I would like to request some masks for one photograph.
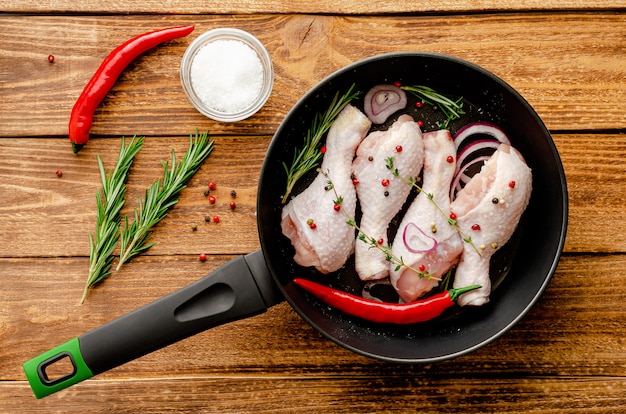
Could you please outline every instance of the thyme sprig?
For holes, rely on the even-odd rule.
[[[459,227],[456,219],[453,218],[442,209],[434,199],[434,194],[424,192],[425,196],[432,202],[435,207],[446,219],[449,224],[454,227],[461,236],[464,242],[470,244],[480,257],[482,255],[479,250],[472,241],[471,236],[466,235]],[[386,163],[386,167],[392,174],[392,175],[401,179],[411,186],[416,188],[419,192],[423,192],[422,187],[418,185],[416,179],[413,177],[405,177],[400,174],[398,169],[394,167],[394,157],[389,157],[385,159]]]
[[[120,211],[125,202],[126,184],[129,172],[135,156],[142,147],[144,138],[135,136],[126,147],[125,140],[123,136],[118,158],[115,168],[107,174],[100,156],[98,154],[97,159],[102,185],[102,191],[96,194],[97,208],[96,229],[95,236],[89,232],[90,254],[88,277],[80,303],[84,303],[90,287],[108,277],[111,273],[111,269],[114,258],[113,253],[119,239],[119,231],[121,219]]]
[[[346,223],[357,230],[358,234],[357,238],[361,241],[369,245],[369,248],[376,248],[382,253],[387,261],[396,265],[394,270],[397,271],[404,267],[416,273],[420,279],[425,278],[428,280],[435,280],[439,281],[441,280],[433,275],[437,272],[423,271],[416,269],[405,262],[402,257],[399,257],[393,254],[391,246],[379,244],[377,240],[364,232],[343,206],[343,197],[338,194],[334,185],[327,172],[326,172],[321,169],[316,170],[327,179],[326,191],[332,190],[334,193],[336,198],[333,202],[341,207],[341,211],[345,215],[347,219]]]
[[[130,223],[127,215],[123,225],[120,232],[120,258],[116,270],[129,260],[152,247],[156,243],[148,243],[152,228],[166,216],[169,209],[177,203],[179,193],[186,187],[186,183],[198,170],[203,162],[213,150],[214,141],[209,139],[207,131],[199,136],[197,130],[195,137],[190,134],[190,145],[182,161],[177,161],[175,151],[171,150],[171,164],[167,162],[162,162],[163,172],[163,178],[152,183],[145,193],[145,198],[139,201],[139,207],[134,209],[134,220]]]
[[[425,102],[435,107],[439,108],[446,117],[446,121],[438,124],[442,128],[447,128],[450,122],[459,118],[465,113],[463,107],[462,97],[460,97],[455,100],[441,94],[429,87],[421,85],[415,85],[411,86],[401,86],[402,89],[411,93]]]
[[[340,97],[338,91],[335,95],[328,109],[323,113],[317,113],[307,134],[304,141],[304,146],[300,149],[295,151],[291,166],[283,162],[283,166],[287,176],[287,184],[285,193],[282,199],[283,204],[286,202],[293,189],[295,183],[309,171],[317,167],[322,156],[319,146],[320,141],[326,132],[329,130],[338,114],[344,109],[346,105],[359,96],[362,93],[356,89],[356,85],[352,84],[350,88]]]

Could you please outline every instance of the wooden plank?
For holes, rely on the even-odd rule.
[[[563,377],[623,377],[626,367],[626,341],[621,333],[626,317],[626,311],[622,305],[626,299],[626,280],[618,269],[626,269],[626,254],[613,255],[565,255],[543,297],[521,321],[501,338],[469,355],[432,365],[389,364],[361,357],[330,342],[299,318],[286,302],[277,305],[264,314],[212,329],[100,375],[100,379],[191,377],[268,374],[333,376],[333,372],[348,376],[371,372],[379,375],[417,377],[425,375],[453,378],[471,377],[483,375],[505,378],[528,378],[540,373]],[[0,259],[0,292],[3,302],[0,358],[3,368],[1,380],[22,380],[21,363],[51,348],[193,282],[231,258],[210,256],[203,264],[194,255],[141,257],[91,291],[84,305],[78,305],[86,277],[87,260],[70,258],[22,259]]]
[[[260,13],[321,13],[354,14],[416,13],[421,12],[480,12],[518,10],[585,10],[598,9],[603,10],[625,8],[626,4],[623,0],[613,0],[610,5],[601,0],[563,0],[548,2],[537,0],[512,1],[484,0],[444,0],[433,2],[410,2],[399,0],[369,3],[365,4],[357,1],[306,0],[295,3],[283,0],[267,0],[249,1],[226,0],[218,2],[187,1],[183,3],[174,1],[152,0],[128,0],[122,4],[114,1],[104,1],[90,0],[77,3],[66,0],[57,0],[46,2],[39,2],[32,0],[8,0],[3,7],[4,11],[27,13],[45,12],[56,13],[118,13],[183,14]]]
[[[614,414],[622,413],[626,400],[626,384],[623,378],[607,377],[579,378],[530,377],[521,380],[482,378],[437,378],[430,374],[415,376],[398,374],[390,376],[370,371],[348,375],[319,376],[315,375],[290,376],[279,373],[246,377],[228,376],[123,380],[119,381],[90,381],[42,400],[34,400],[25,382],[0,382],[0,392],[4,397],[0,403],[0,410],[7,412],[23,412],[24,401],[28,401],[28,413],[83,413],[87,406],[92,413],[178,412],[229,413],[255,412],[262,413],[288,412],[293,413],[417,412],[431,414],[446,412],[482,413],[489,412],[518,414],[536,412],[565,414],[569,413]]]
[[[623,80],[626,76],[624,66],[626,25],[623,13],[546,13],[440,16],[341,17],[301,15],[186,16],[20,16],[7,14],[0,16],[0,36],[6,40],[0,47],[0,112],[1,136],[65,136],[71,108],[83,87],[107,54],[126,39],[145,31],[177,24],[196,24],[197,30],[188,37],[170,42],[137,59],[124,73],[96,112],[92,133],[96,135],[179,135],[197,127],[219,134],[272,134],[287,112],[303,93],[333,71],[359,59],[386,52],[414,50],[450,54],[478,64],[507,81],[526,98],[551,130],[610,130],[623,128],[623,112],[617,103],[626,101]],[[239,123],[219,123],[209,120],[193,109],[184,96],[178,80],[178,68],[186,46],[199,34],[210,28],[234,26],[256,34],[269,50],[277,70],[274,89],[267,105],[255,116]],[[55,54],[55,64],[49,64],[46,57]],[[24,24],[31,30],[22,31]]]
[[[0,151],[4,158],[0,166],[0,215],[0,237],[12,242],[0,243],[0,257],[85,256],[89,254],[88,233],[95,230],[95,195],[101,185],[95,156],[100,154],[107,169],[114,165],[121,140],[93,138],[77,157],[72,153],[67,139],[4,138],[0,140]],[[156,228],[152,238],[158,244],[146,253],[150,255],[173,254],[223,254],[248,253],[259,248],[256,218],[256,199],[258,180],[264,156],[271,136],[217,136],[214,151],[181,195],[180,201]],[[622,161],[626,155],[626,140],[621,134],[598,134],[564,135],[556,134],[554,138],[563,162],[569,189],[570,210],[568,233],[565,249],[571,252],[626,252],[626,240],[623,236],[623,226],[615,225],[615,220],[622,216],[622,206],[626,198],[626,164]],[[125,214],[130,214],[147,187],[162,175],[161,162],[169,159],[172,147],[180,157],[187,149],[188,137],[148,137],[131,172]],[[210,205],[204,193],[210,180],[218,184],[216,204]],[[230,190],[236,190],[236,210],[229,210]],[[206,223],[205,218],[220,215],[221,223]],[[54,174],[58,168],[64,173],[61,179]]]

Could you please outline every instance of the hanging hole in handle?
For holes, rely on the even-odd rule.
[[[60,383],[76,375],[77,371],[77,366],[71,354],[67,352],[63,352],[48,359],[41,363],[38,368],[38,374],[43,384],[47,386],[52,386]]]

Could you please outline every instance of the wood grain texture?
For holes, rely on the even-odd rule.
[[[610,130],[624,128],[624,113],[618,102],[626,101],[623,84],[626,73],[623,63],[626,58],[626,13],[607,13],[509,14],[497,15],[364,17],[293,15],[258,15],[230,16],[28,16],[0,15],[0,37],[8,40],[0,44],[0,91],[3,107],[0,117],[0,136],[66,136],[69,112],[84,86],[105,56],[119,44],[137,34],[157,28],[181,24],[195,24],[197,28],[190,36],[167,43],[136,59],[123,74],[98,109],[91,131],[93,135],[178,135],[191,128],[209,129],[213,134],[271,134],[287,112],[303,93],[332,72],[354,61],[377,54],[396,51],[424,51],[450,54],[473,62],[496,74],[520,92],[536,110],[551,130]],[[268,49],[276,68],[274,89],[267,105],[255,116],[243,122],[224,124],[210,121],[197,112],[187,101],[180,86],[178,70],[184,50],[197,35],[212,28],[233,25],[257,35]],[[55,55],[55,64],[49,64],[46,57],[51,53]],[[26,23],[31,28],[26,33],[20,28]],[[153,122],[165,118],[169,122]]]
[[[515,10],[572,10],[615,9],[626,8],[626,3],[622,0],[615,0],[610,3],[600,0],[561,0],[548,2],[539,0],[510,1],[512,0],[449,0],[414,2],[395,0],[365,3],[346,0],[337,1],[327,0],[307,0],[295,2],[287,0],[239,0],[205,1],[145,0],[129,0],[124,2],[89,0],[76,3],[70,0],[57,0],[42,2],[31,0],[7,0],[3,6],[4,11],[27,13],[39,12],[58,13],[105,13],[124,14],[128,13],[171,14],[273,13],[298,13],[369,14],[436,12],[506,11]]]
[[[600,1],[467,1],[411,2],[395,0],[368,4],[350,1],[260,1],[186,2],[145,0],[141,2],[8,0],[0,13],[0,198],[0,413],[148,412],[279,413],[461,412],[466,413],[623,413],[626,406],[626,243],[623,207],[626,202],[626,119],[621,103],[626,102],[626,3],[616,0],[610,7]],[[557,271],[538,303],[506,334],[472,354],[428,366],[393,364],[364,358],[334,344],[308,325],[284,302],[255,317],[214,328],[133,361],[40,401],[34,398],[20,365],[30,358],[199,279],[236,256],[259,249],[255,206],[260,168],[272,135],[285,115],[303,93],[327,75],[349,63],[374,54],[409,50],[447,53],[477,63],[509,82],[529,101],[550,129],[566,170],[570,206],[568,236]],[[156,245],[91,291],[85,304],[78,305],[87,276],[89,234],[95,227],[95,195],[100,187],[96,155],[109,167],[115,162],[121,135],[146,134],[146,141],[132,169],[125,213],[131,213],[144,189],[161,174],[161,162],[187,149],[189,132],[208,129],[216,141],[215,150],[181,194],[180,201],[152,233]],[[267,105],[255,117],[233,124],[215,123],[198,114],[186,100],[179,84],[178,65],[187,45],[203,31],[222,26],[236,26],[257,35],[270,51],[276,70],[275,86]],[[110,50],[137,33],[177,24],[196,24],[193,35],[164,44],[132,62],[96,112],[92,141],[77,155],[72,154],[66,135],[69,112],[81,89]],[[216,203],[210,206],[204,194],[208,181],[217,182]],[[236,190],[237,208],[229,210],[230,190]],[[204,221],[219,214],[220,224]],[[198,261],[198,253],[209,254],[205,262]],[[55,64],[46,62],[52,52]]]
[[[100,155],[106,168],[113,168],[121,139],[95,138],[76,156],[72,154],[67,139],[28,139],[6,138],[0,140],[0,151],[7,161],[0,164],[0,213],[4,219],[0,221],[0,234],[10,237],[11,243],[0,243],[0,257],[89,256],[88,233],[95,230],[95,194],[100,188],[99,175],[95,156]],[[182,193],[179,202],[156,228],[152,240],[158,244],[148,251],[148,255],[177,254],[244,254],[259,249],[255,211],[258,180],[264,156],[271,136],[217,136],[214,151]],[[565,250],[571,252],[626,252],[626,240],[623,226],[614,225],[616,217],[621,217],[623,204],[626,200],[626,188],[623,184],[626,177],[626,137],[620,134],[556,134],[554,138],[563,162],[567,180],[570,206],[568,233]],[[127,202],[122,212],[131,215],[147,187],[162,175],[161,161],[167,161],[173,148],[179,155],[185,153],[189,137],[148,137],[134,164],[128,184]],[[211,206],[204,194],[208,181],[218,182],[217,202]],[[231,190],[236,190],[236,210],[230,210]],[[220,224],[205,222],[205,217],[221,216]],[[61,236],[53,242],[43,243],[51,232]],[[55,175],[56,169],[63,170],[63,178]]]

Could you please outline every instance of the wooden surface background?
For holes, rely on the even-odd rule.
[[[364,5],[352,0],[287,2],[226,0],[222,2],[178,1],[7,1],[0,9],[0,275],[0,412],[231,412],[465,412],[619,413],[626,411],[626,246],[624,208],[626,200],[626,2],[589,1],[467,1],[409,2],[397,0]],[[505,79],[531,103],[552,133],[566,170],[570,204],[569,226],[564,255],[546,293],[526,317],[499,340],[467,356],[431,365],[399,365],[365,359],[329,342],[299,318],[285,302],[264,314],[205,332],[41,400],[35,400],[21,368],[23,361],[196,280],[233,257],[259,249],[254,206],[260,166],[274,130],[301,94],[331,72],[353,61],[379,53],[408,50],[443,52],[471,61]],[[106,166],[115,162],[121,136],[146,135],[146,142],[133,168],[125,212],[130,212],[146,186],[161,173],[160,161],[167,158],[172,148],[182,154],[194,129],[209,130],[216,141],[215,151],[182,193],[179,203],[153,233],[157,245],[91,292],[84,306],[78,304],[86,278],[89,249],[87,235],[95,226],[95,194],[100,186],[95,155],[101,155]],[[180,88],[178,69],[183,52],[194,37],[208,29],[228,26],[250,31],[266,45],[277,71],[273,92],[266,106],[255,117],[233,124],[215,123],[193,110]],[[146,53],[129,66],[96,112],[91,141],[76,157],[67,141],[67,123],[74,101],[103,58],[117,45],[143,31],[179,24],[195,24],[195,33]],[[202,193],[208,181],[218,182],[217,203],[210,207]],[[230,211],[227,201],[231,190],[237,190],[237,210]],[[221,215],[220,224],[204,222],[205,215]],[[199,253],[209,254],[206,263],[196,260]]]

